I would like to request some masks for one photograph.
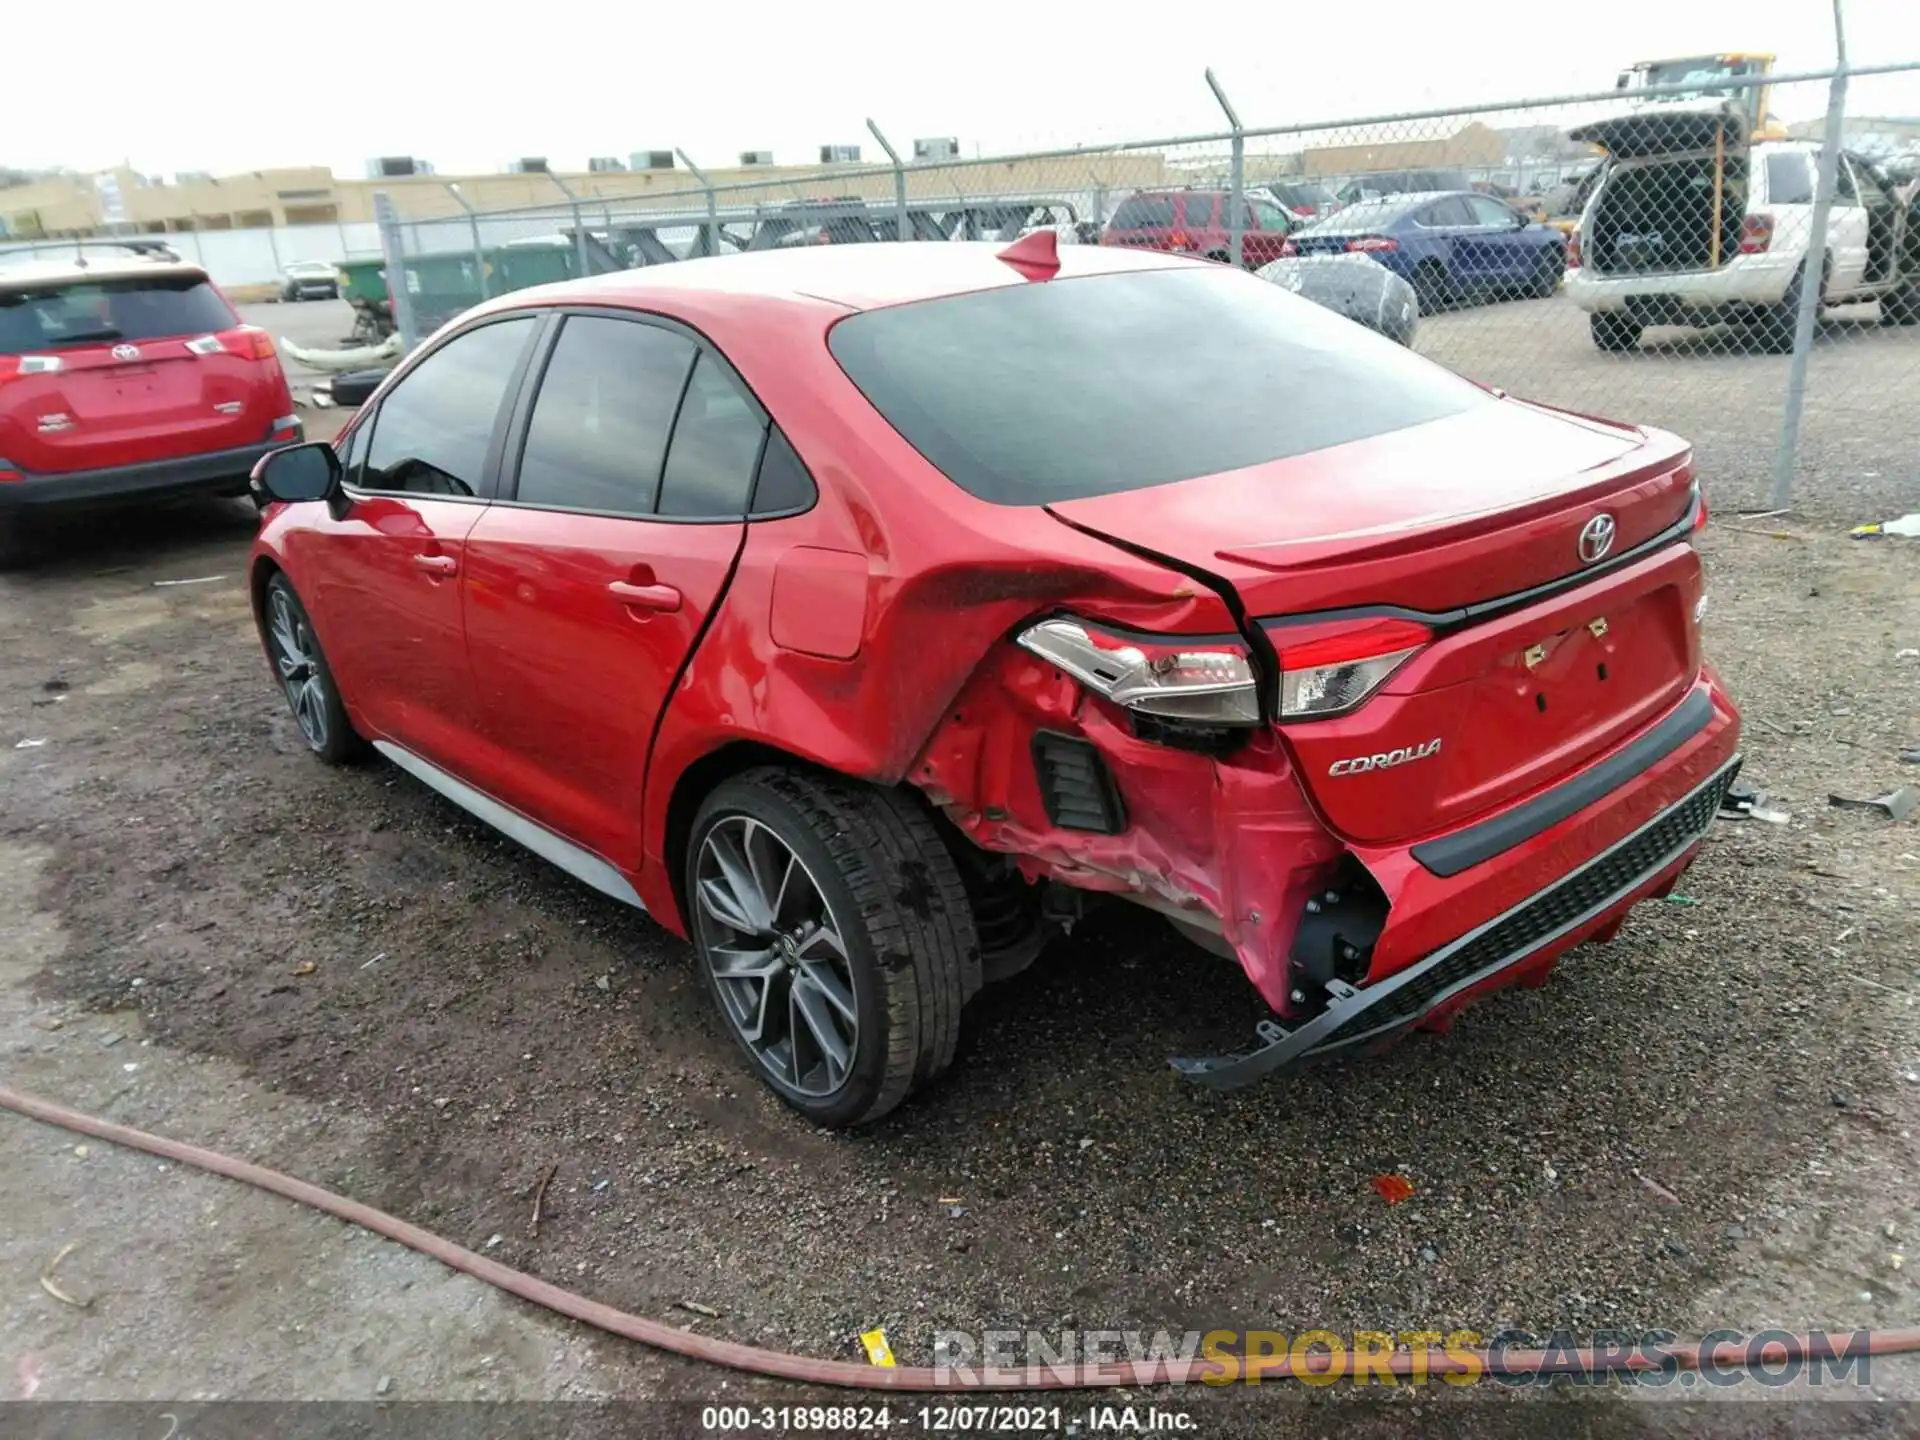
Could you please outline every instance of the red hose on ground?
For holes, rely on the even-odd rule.
[[[971,1366],[971,1379],[925,1366],[888,1368],[797,1355],[694,1334],[661,1321],[634,1316],[488,1259],[422,1228],[282,1173],[193,1145],[85,1115],[47,1101],[0,1086],[0,1109],[261,1188],[386,1237],[505,1292],[613,1334],[693,1359],[763,1376],[852,1389],[904,1391],[1024,1391],[1158,1386],[1220,1377],[1219,1363],[1196,1357],[991,1371]],[[1583,1350],[1424,1353],[1399,1352],[1377,1358],[1394,1376],[1597,1374],[1606,1369],[1653,1370],[1660,1362],[1652,1356]],[[1697,1370],[1704,1360],[1721,1371],[1754,1364],[1920,1352],[1920,1328],[1879,1331],[1835,1346],[1803,1335],[1766,1343],[1757,1353],[1743,1342],[1721,1342],[1706,1353],[1698,1342],[1663,1347],[1670,1364]],[[1300,1378],[1287,1356],[1276,1355],[1258,1360],[1262,1379]]]

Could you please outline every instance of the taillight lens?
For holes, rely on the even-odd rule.
[[[1169,234],[1169,245],[1176,250],[1184,250],[1190,247],[1189,238],[1185,232],[1176,230]]]
[[[1288,239],[1282,244],[1281,253],[1282,257],[1297,257],[1300,252],[1294,240]]]
[[[1739,254],[1755,254],[1768,252],[1774,233],[1774,220],[1771,215],[1747,215],[1742,223],[1738,247]]]
[[[1696,535],[1706,528],[1709,514],[1707,501],[1703,491],[1696,488],[1694,492],[1695,513],[1691,533]]]
[[[1312,623],[1270,631],[1281,671],[1279,712],[1282,719],[1324,718],[1348,712],[1368,699],[1399,667],[1433,639],[1431,629],[1422,623],[1396,618]]]
[[[1581,268],[1581,247],[1577,232],[1568,235],[1566,250],[1566,268],[1570,270]]]
[[[62,358],[57,355],[22,354],[18,355],[0,355],[0,382],[26,375],[56,373],[63,368]]]
[[[1261,722],[1256,679],[1245,648],[1232,645],[1187,646],[1177,636],[1160,639],[1112,635],[1068,617],[1040,621],[1017,636],[1020,645],[1121,707],[1158,717],[1221,726],[1255,726]]]
[[[1389,237],[1381,236],[1363,236],[1349,240],[1345,247],[1348,252],[1367,253],[1379,253],[1398,251],[1397,241]]]
[[[224,353],[259,360],[274,359],[277,353],[273,337],[266,331],[255,326],[243,325],[232,330],[198,337],[186,342],[186,347],[192,354],[205,355]]]
[[[24,475],[18,468],[4,458],[0,458],[0,483],[16,483],[24,480]]]

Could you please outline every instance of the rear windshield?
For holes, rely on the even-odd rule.
[[[201,335],[230,328],[236,322],[232,311],[210,284],[196,276],[170,276],[115,278],[17,290],[0,289],[0,354],[22,354],[65,346]]]
[[[1135,195],[1123,202],[1115,213],[1111,225],[1114,230],[1171,228],[1173,224],[1173,202],[1170,196],[1145,196]]]
[[[1271,187],[1270,191],[1280,203],[1297,208],[1305,206],[1319,207],[1333,203],[1335,199],[1333,192],[1324,185],[1308,182],[1292,182]]]
[[[828,339],[834,357],[871,403],[928,460],[968,492],[994,503],[1030,505],[1140,489],[1285,458],[1436,420],[1493,400],[1481,389],[1381,336],[1275,286],[1225,266],[1103,275],[1023,285],[869,311],[838,322]]]

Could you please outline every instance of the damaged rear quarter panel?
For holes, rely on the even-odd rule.
[[[1226,760],[1139,739],[1130,732],[1124,715],[1036,657],[1007,644],[996,651],[947,709],[909,776],[981,848],[1015,856],[1030,880],[1045,878],[1080,889],[1129,896],[1216,920],[1256,987],[1274,1009],[1288,1009],[1286,958],[1300,906],[1323,885],[1342,851],[1308,807],[1284,751],[1269,731],[1256,732]],[[1078,736],[1093,743],[1112,775],[1125,805],[1127,824],[1117,836],[1062,829],[1049,821],[1032,760],[1032,736],[1041,729]]]

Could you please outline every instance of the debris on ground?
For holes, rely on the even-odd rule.
[[[292,974],[296,976],[307,976],[316,972],[317,964],[312,961],[302,961],[294,967]]]
[[[214,583],[229,578],[224,575],[211,575],[200,577],[179,579],[157,580],[152,582],[153,588],[166,588]]]
[[[378,1378],[375,1387],[375,1395],[384,1396],[390,1393],[393,1387],[393,1377],[389,1375],[383,1375]]]
[[[1903,747],[1899,753],[1899,758],[1902,763],[1913,764],[1920,764],[1920,745]]]
[[[46,737],[21,739],[13,748],[20,750],[43,747],[49,742]]]
[[[1890,536],[1909,538],[1920,538],[1920,512],[1913,512],[1895,519],[1858,526],[1849,532],[1853,539],[1874,539]]]
[[[74,1308],[85,1309],[90,1308],[93,1302],[91,1297],[84,1300],[77,1298],[57,1284],[54,1279],[54,1272],[64,1259],[78,1248],[78,1242],[71,1242],[58,1251],[44,1269],[39,1280],[40,1287],[49,1295],[59,1301]]]
[[[547,1167],[535,1191],[530,1226],[530,1237],[538,1239],[544,1197],[558,1167],[558,1162],[554,1162]]]
[[[1388,1205],[1398,1204],[1412,1196],[1416,1190],[1413,1184],[1403,1176],[1393,1173],[1381,1173],[1373,1176],[1370,1182],[1373,1188]]]
[[[704,1304],[697,1302],[683,1299],[675,1302],[675,1307],[708,1319],[715,1319],[720,1318],[720,1311]]]
[[[885,1368],[894,1368],[895,1360],[883,1328],[877,1327],[860,1334],[859,1339],[869,1361],[874,1366]]]
[[[1694,897],[1676,893],[1666,896],[1666,903],[1689,907],[1700,905],[1700,901]]]
[[[1829,802],[1833,807],[1877,810],[1893,821],[1903,820],[1920,804],[1920,788],[1909,786],[1869,799],[1830,793]]]
[[[1663,1185],[1637,1170],[1633,1172],[1642,1185],[1659,1199],[1667,1203],[1677,1205],[1681,1203],[1678,1195]]]

